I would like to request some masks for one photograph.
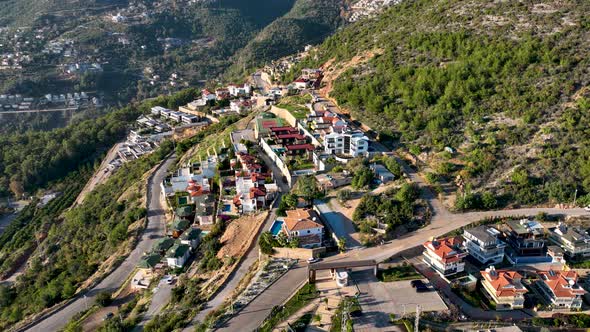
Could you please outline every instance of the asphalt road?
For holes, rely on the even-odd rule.
[[[172,284],[168,284],[163,277],[159,282],[157,288],[154,289],[154,293],[147,311],[146,311],[138,325],[132,331],[143,331],[144,327],[147,322],[153,318],[166,306],[170,300],[173,289],[177,281],[175,280]]]
[[[289,186],[281,181],[282,175],[280,171],[262,150],[258,150],[259,154],[267,166],[271,169],[279,187],[281,192],[276,200],[268,217],[260,231],[257,235],[255,242],[255,246],[248,252],[236,269],[230,276],[226,282],[215,295],[207,302],[202,310],[196,315],[188,326],[184,328],[183,332],[192,332],[196,323],[204,321],[207,314],[221,305],[225,300],[231,296],[241,280],[246,274],[252,265],[258,258],[258,240],[262,233],[270,228],[273,222],[276,218],[276,210],[281,199],[282,193],[289,192]]]
[[[577,215],[588,214],[582,209],[529,208],[520,209],[453,214],[444,207],[442,203],[419,175],[400,158],[396,158],[411,181],[419,186],[421,190],[421,196],[429,205],[433,213],[431,222],[428,226],[413,233],[407,234],[384,245],[368,248],[357,248],[336,256],[326,258],[324,262],[363,260],[373,259],[379,262],[384,261],[406,249],[418,246],[434,237],[438,237],[456,229],[488,217],[499,216],[511,216],[534,215],[540,212],[545,212],[550,214]],[[236,316],[229,321],[220,331],[252,331],[259,327],[274,306],[280,305],[287,301],[294,288],[304,282],[307,277],[304,267],[290,271],[247,306]],[[379,151],[390,151],[379,142],[373,142],[372,147]],[[338,111],[336,107],[324,98],[321,102],[328,104],[330,110]],[[326,204],[323,209],[330,209]]]
[[[122,264],[106,277],[97,285],[82,295],[77,297],[74,301],[27,329],[29,331],[37,331],[42,332],[53,331],[57,331],[63,328],[74,315],[84,310],[88,306],[93,304],[96,296],[99,292],[106,291],[113,291],[119,288],[127,279],[129,275],[134,269],[144,253],[150,250],[156,240],[164,235],[165,229],[165,211],[160,198],[161,193],[160,184],[166,176],[168,167],[174,162],[176,156],[172,156],[163,162],[162,166],[157,170],[150,183],[148,183],[149,191],[148,220],[148,225],[136,247],[124,261]]]

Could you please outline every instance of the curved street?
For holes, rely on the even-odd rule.
[[[341,254],[324,259],[324,262],[366,260],[372,259],[381,262],[407,249],[418,246],[434,237],[439,237],[458,228],[466,226],[474,222],[490,217],[526,216],[535,215],[540,212],[545,212],[549,214],[574,215],[588,214],[584,209],[528,208],[492,211],[472,212],[454,214],[448,211],[419,175],[402,160],[398,158],[403,170],[410,180],[421,188],[421,197],[427,201],[433,212],[431,223],[422,229],[405,235],[380,246],[365,248],[356,248]],[[306,268],[297,268],[290,271],[247,306],[236,316],[231,319],[218,330],[225,331],[252,331],[258,328],[270,312],[273,307],[284,304],[289,298],[296,286],[304,283],[307,277]]]
[[[73,316],[91,306],[94,302],[96,296],[99,292],[117,290],[127,279],[129,275],[135,268],[144,253],[150,250],[156,240],[164,235],[165,229],[165,211],[162,205],[160,184],[164,179],[167,174],[167,170],[176,158],[173,154],[162,163],[148,182],[148,226],[144,231],[138,244],[126,259],[113,271],[98,284],[88,291],[79,295],[64,307],[60,309],[32,325],[26,328],[26,330],[43,332],[50,331],[57,331],[63,328]]]

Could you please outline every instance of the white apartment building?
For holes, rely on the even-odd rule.
[[[504,251],[506,244],[498,239],[499,231],[490,227],[484,225],[473,228],[464,230],[463,236],[464,240],[463,244],[468,253],[478,261],[483,264],[490,265],[500,264],[503,260],[504,256]]]
[[[461,244],[461,239],[457,237],[451,237],[442,239],[425,242],[423,245],[425,249],[423,255],[423,261],[433,268],[437,272],[444,277],[452,275],[464,271],[465,265],[463,260],[467,253],[462,250],[460,246]]]
[[[369,144],[369,140],[362,132],[356,131],[358,132],[352,132],[338,133],[334,132],[326,135],[324,139],[324,149],[327,154],[337,154],[355,157],[366,154],[368,152]]]

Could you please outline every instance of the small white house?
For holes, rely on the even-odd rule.
[[[189,245],[183,244],[176,244],[168,250],[166,257],[167,262],[168,266],[173,267],[183,267],[190,255],[190,249]]]

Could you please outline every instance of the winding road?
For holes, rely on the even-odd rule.
[[[84,310],[93,304],[96,296],[99,292],[117,290],[127,280],[129,275],[135,268],[144,253],[150,250],[154,243],[159,238],[163,236],[165,232],[165,211],[161,199],[161,190],[160,184],[164,179],[167,174],[167,170],[174,161],[176,157],[172,155],[162,162],[154,174],[148,181],[148,226],[144,231],[138,244],[125,260],[113,271],[98,284],[91,289],[80,294],[66,305],[49,315],[21,330],[45,332],[50,331],[57,331],[63,328],[73,316]]]
[[[569,209],[545,208],[528,208],[455,214],[446,209],[442,203],[422,178],[401,158],[396,157],[409,180],[419,186],[421,190],[421,196],[429,205],[433,213],[431,223],[427,226],[417,231],[403,236],[380,246],[365,248],[356,248],[339,255],[326,258],[325,262],[361,260],[373,259],[379,262],[383,262],[407,249],[418,246],[434,237],[439,237],[458,228],[463,227],[480,220],[490,217],[529,216],[542,212],[550,214],[570,216],[588,214],[583,208]],[[291,270],[248,305],[237,315],[231,319],[222,327],[217,330],[224,331],[251,331],[256,330],[270,313],[272,308],[284,304],[292,294],[293,289],[305,282],[307,277],[306,269],[300,268]],[[371,145],[379,151],[389,151],[385,147],[373,141]]]

